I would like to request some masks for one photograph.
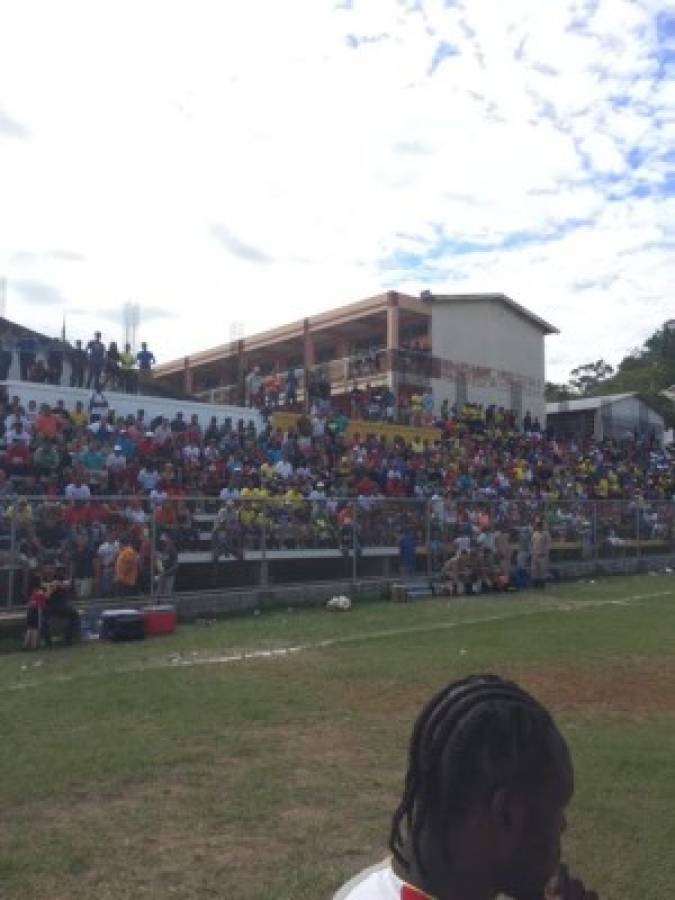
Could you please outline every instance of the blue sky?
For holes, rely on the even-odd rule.
[[[249,333],[393,287],[406,291],[505,291],[562,330],[548,342],[549,376],[563,380],[572,366],[601,355],[615,362],[675,312],[675,5],[647,0],[508,0],[361,0],[274,2],[119,2],[113,5],[25,0],[2,11],[3,52],[0,56],[0,275],[8,280],[8,316],[36,327],[58,332],[64,312],[74,338],[100,327],[108,339],[120,339],[122,304],[135,301],[144,309],[141,332],[164,360],[226,341],[240,326]]]

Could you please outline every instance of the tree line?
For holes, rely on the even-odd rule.
[[[572,369],[566,383],[546,382],[546,401],[551,402],[564,401],[609,394],[637,392],[664,416],[667,427],[675,425],[675,406],[660,392],[675,384],[675,320],[669,320],[649,337],[640,348],[635,348],[615,367],[603,359],[585,363]]]

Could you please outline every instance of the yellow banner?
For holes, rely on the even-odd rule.
[[[442,432],[438,429],[430,427],[417,427],[384,422],[365,420],[349,420],[345,435],[351,438],[357,434],[363,437],[374,435],[382,438],[389,443],[393,442],[395,438],[402,438],[407,445],[419,439],[433,443],[441,440]],[[290,429],[295,429],[302,414],[280,411],[274,413],[271,418],[273,430],[279,430],[286,432]]]

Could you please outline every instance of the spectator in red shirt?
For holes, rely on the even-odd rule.
[[[53,411],[45,404],[43,404],[34,422],[34,430],[37,434],[50,439],[55,439],[60,431],[61,425],[61,421]]]
[[[356,489],[357,494],[363,496],[372,496],[376,494],[378,490],[378,485],[367,475],[365,475],[357,482]]]
[[[32,462],[32,455],[26,443],[22,440],[20,436],[10,435],[9,442],[6,452],[5,463],[7,470],[10,475],[19,475],[28,474],[31,468]]]
[[[138,456],[143,459],[146,459],[154,455],[156,451],[156,446],[153,432],[147,431],[137,445]],[[130,428],[129,433],[132,432]]]
[[[29,650],[34,650],[39,649],[43,615],[47,600],[46,594],[42,587],[41,583],[38,581],[30,594],[27,605],[26,616],[26,629],[24,639],[24,649]]]

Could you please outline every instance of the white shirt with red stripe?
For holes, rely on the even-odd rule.
[[[363,871],[353,878],[336,893],[333,900],[433,900],[427,894],[403,882],[394,872],[388,859]]]

